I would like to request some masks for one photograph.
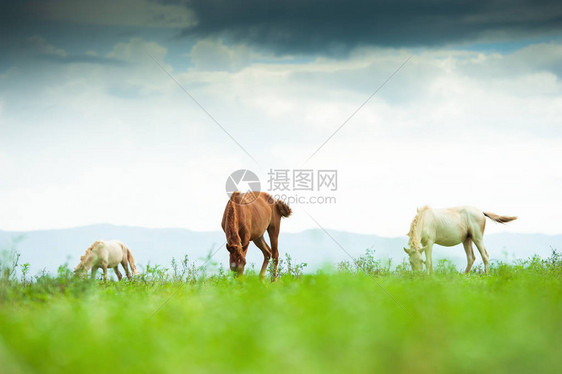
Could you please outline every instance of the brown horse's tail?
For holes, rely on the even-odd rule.
[[[284,202],[281,200],[277,200],[275,203],[276,207],[278,211],[282,217],[288,217],[291,215],[292,211],[288,205]]]
[[[234,199],[238,197],[240,193],[235,191],[231,196],[231,197],[227,204],[225,215],[225,232],[227,240],[227,244],[234,245],[240,245],[241,241],[239,234],[239,230],[238,219]]]
[[[503,224],[514,220],[518,218],[515,216],[500,216],[496,214],[488,212],[483,212],[484,215],[494,221]]]

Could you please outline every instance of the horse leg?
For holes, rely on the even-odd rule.
[[[270,226],[267,231],[270,239],[271,247],[271,252],[273,260],[274,266],[274,271],[273,276],[274,280],[277,279],[278,273],[277,274],[278,268],[278,262],[279,256],[278,247],[279,225],[275,225],[277,226]]]
[[[102,261],[103,276],[104,281],[107,281],[107,270],[108,266],[107,262],[104,261],[103,263]]]
[[[121,264],[124,269],[127,277],[130,281],[132,277],[130,272],[129,269],[127,259],[125,259],[121,261]]]
[[[485,273],[489,275],[489,255],[484,245],[482,238],[483,237],[479,235],[473,237],[473,240],[477,247],[481,255],[485,268]]]
[[[467,266],[464,273],[466,274],[470,272],[472,266],[475,260],[475,257],[472,245],[472,240],[469,236],[463,243],[464,248],[467,258]]]
[[[270,259],[271,257],[271,250],[267,244],[263,236],[263,235],[259,238],[254,240],[254,242],[262,252],[264,256],[264,261],[261,268],[260,273],[260,277],[263,278],[265,277],[265,273]]]
[[[248,249],[249,248],[249,244],[250,244],[248,240],[247,244],[243,245],[242,247],[242,251],[244,258],[246,258]]]
[[[94,279],[95,279],[96,272],[98,268],[97,266],[93,266],[91,269],[91,278]]]
[[[432,252],[433,242],[428,242],[427,246],[424,248],[426,260],[426,269],[428,274],[432,274],[433,272],[432,259]]]
[[[117,264],[114,268],[113,266],[113,269],[118,278],[119,282],[122,278],[122,274],[119,271]]]

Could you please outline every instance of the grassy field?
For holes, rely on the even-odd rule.
[[[379,371],[408,373],[473,372],[560,372],[562,368],[562,261],[555,252],[549,260],[531,259],[512,265],[495,263],[489,276],[477,272],[466,276],[460,274],[449,264],[442,262],[434,275],[414,274],[402,266],[390,271],[368,254],[354,263],[340,264],[337,269],[303,276],[299,267],[284,261],[283,275],[277,282],[261,281],[253,274],[237,279],[223,271],[205,276],[205,270],[185,262],[166,268],[147,268],[133,281],[77,280],[66,267],[61,267],[57,276],[16,277],[5,263],[0,287],[0,369],[1,373],[53,372],[356,372]]]

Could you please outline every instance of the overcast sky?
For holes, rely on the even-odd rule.
[[[504,226],[488,223],[487,231],[562,233],[562,4],[558,1],[433,1],[424,6],[418,1],[367,1],[99,0],[0,1],[0,230],[19,230],[62,228],[97,223],[218,230],[226,201],[225,184],[230,172],[246,168],[257,173],[266,191],[269,169],[338,170],[338,191],[300,193],[304,196],[335,196],[336,204],[293,204],[294,216],[282,222],[285,231],[322,227],[388,236],[405,235],[418,206],[440,207],[470,205],[499,214],[518,215],[521,219]]]

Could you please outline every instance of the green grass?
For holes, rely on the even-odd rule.
[[[562,365],[562,263],[556,253],[549,260],[535,258],[515,265],[495,264],[489,277],[475,272],[467,276],[459,274],[446,263],[441,263],[434,275],[415,274],[400,266],[392,272],[367,255],[354,264],[341,264],[338,270],[295,276],[300,271],[288,271],[275,283],[261,281],[253,274],[238,280],[225,273],[207,277],[194,266],[179,274],[160,268],[148,268],[132,282],[106,282],[75,279],[63,266],[56,277],[44,275],[23,282],[12,275],[2,280],[0,291],[0,371],[4,373],[31,372],[257,372],[357,372],[378,371],[412,373],[467,372],[560,372]]]

